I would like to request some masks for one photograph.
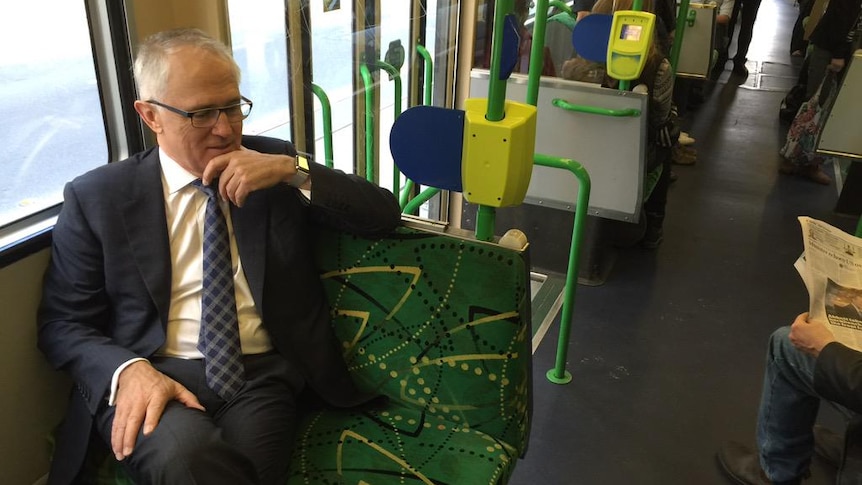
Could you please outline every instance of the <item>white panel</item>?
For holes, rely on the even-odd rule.
[[[706,78],[710,69],[710,62],[712,58],[716,16],[715,5],[691,3],[688,8],[695,13],[693,26],[686,23],[677,66],[677,76],[695,78]]]
[[[855,158],[862,158],[862,125],[859,120],[862,103],[862,50],[857,50],[851,60],[844,78],[834,105],[824,125],[817,151]]]
[[[555,78],[542,77],[539,89],[536,152],[546,155],[571,159],[581,164],[590,175],[591,183],[589,214],[607,218],[633,222],[637,220],[642,201],[645,158],[647,107],[648,97],[643,94],[602,88],[597,85]],[[535,165],[525,202],[573,211],[576,204],[579,184],[575,175],[563,170]],[[569,111],[553,106],[552,101],[557,98],[575,104],[615,110],[636,109],[642,113],[636,117],[617,117]],[[525,102],[527,89],[527,76],[513,74],[507,85],[506,99]],[[471,78],[470,97],[485,98],[488,92],[488,70],[473,70]]]

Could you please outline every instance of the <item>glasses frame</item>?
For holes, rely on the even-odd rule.
[[[220,116],[224,113],[227,118],[229,123],[236,123],[245,120],[250,114],[253,104],[251,100],[241,95],[241,101],[238,103],[222,107],[205,108],[192,111],[186,111],[160,102],[152,99],[145,102],[164,108],[176,114],[189,119],[193,127],[198,128],[210,128],[216,125]],[[195,116],[199,114],[213,111],[217,111],[218,115],[213,120],[212,124],[201,126],[195,124]],[[226,111],[227,110],[243,106],[248,105],[248,112],[243,115],[239,120],[231,121]]]

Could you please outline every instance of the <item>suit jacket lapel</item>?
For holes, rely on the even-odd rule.
[[[265,203],[265,197],[263,193],[250,195],[242,209],[231,204],[231,217],[238,250],[243,269],[254,300],[259,312],[263,313],[263,291],[265,272],[265,259],[268,209]]]
[[[130,186],[118,190],[128,190],[131,195],[125,207],[123,224],[131,247],[131,251],[142,277],[158,311],[163,326],[167,324],[170,301],[171,268],[168,236],[158,151],[154,149],[137,164],[135,174],[130,179]]]

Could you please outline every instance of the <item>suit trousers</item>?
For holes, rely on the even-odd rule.
[[[148,437],[139,433],[133,453],[121,462],[138,485],[193,483],[218,484],[267,484],[283,482],[286,476],[295,438],[297,419],[297,399],[304,385],[302,377],[292,365],[280,355],[275,352],[244,357],[246,384],[236,395],[226,402],[207,386],[203,360],[155,357],[150,360],[155,368],[182,384],[198,397],[206,412],[188,408],[177,401],[169,402],[158,425]],[[115,409],[106,405],[95,415],[96,429],[106,444],[110,444],[111,430]]]

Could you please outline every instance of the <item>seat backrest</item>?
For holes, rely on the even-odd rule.
[[[366,239],[342,233],[323,232],[318,239],[316,258],[329,299],[335,331],[344,348],[344,358],[355,381],[364,389],[380,393],[427,416],[426,427],[441,419],[461,424],[461,429],[480,431],[515,447],[521,454],[525,451],[530,425],[531,403],[530,294],[527,253],[488,243],[405,227],[382,239]]]

